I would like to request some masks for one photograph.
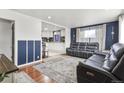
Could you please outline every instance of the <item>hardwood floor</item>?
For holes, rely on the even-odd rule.
[[[18,71],[23,71],[29,75],[36,83],[55,83],[55,81],[51,79],[47,76],[40,72],[34,68],[32,67],[34,66],[27,66],[23,68],[19,68],[21,69]]]

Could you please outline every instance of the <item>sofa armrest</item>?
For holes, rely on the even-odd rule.
[[[106,56],[108,53],[100,51],[95,51],[94,54],[104,56]]]
[[[113,82],[110,80],[116,81],[120,81],[118,79],[109,72],[103,69],[98,67],[94,67],[89,65],[85,63],[80,62],[78,66],[77,67],[77,76],[78,82],[82,81],[79,79],[86,78],[84,79],[89,79],[89,81],[94,82],[105,82],[105,80],[109,79],[110,81],[108,82]]]

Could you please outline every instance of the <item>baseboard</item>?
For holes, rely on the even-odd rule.
[[[35,61],[28,63],[22,65],[16,66],[19,68],[23,68],[23,67],[32,65],[42,62],[42,60],[37,60],[39,61]]]

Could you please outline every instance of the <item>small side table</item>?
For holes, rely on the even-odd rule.
[[[45,58],[49,56],[49,54],[48,50],[44,50],[46,51],[43,51],[43,58]]]

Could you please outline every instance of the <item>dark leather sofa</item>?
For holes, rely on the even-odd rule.
[[[87,62],[80,62],[78,66],[77,67],[77,81],[80,83],[96,83],[94,82],[98,83],[111,82],[124,82],[124,45],[119,43],[115,43],[117,44],[114,44],[111,48],[109,53],[105,53],[99,52],[94,53],[94,55],[90,57],[90,58],[85,61]]]
[[[96,42],[89,43],[85,42],[80,43],[78,42],[74,43],[72,43],[70,44],[70,48],[66,48],[66,54],[72,56],[84,58],[86,58],[86,59],[90,57],[91,56],[93,55],[91,54],[95,53],[93,52],[99,49],[99,44]]]

